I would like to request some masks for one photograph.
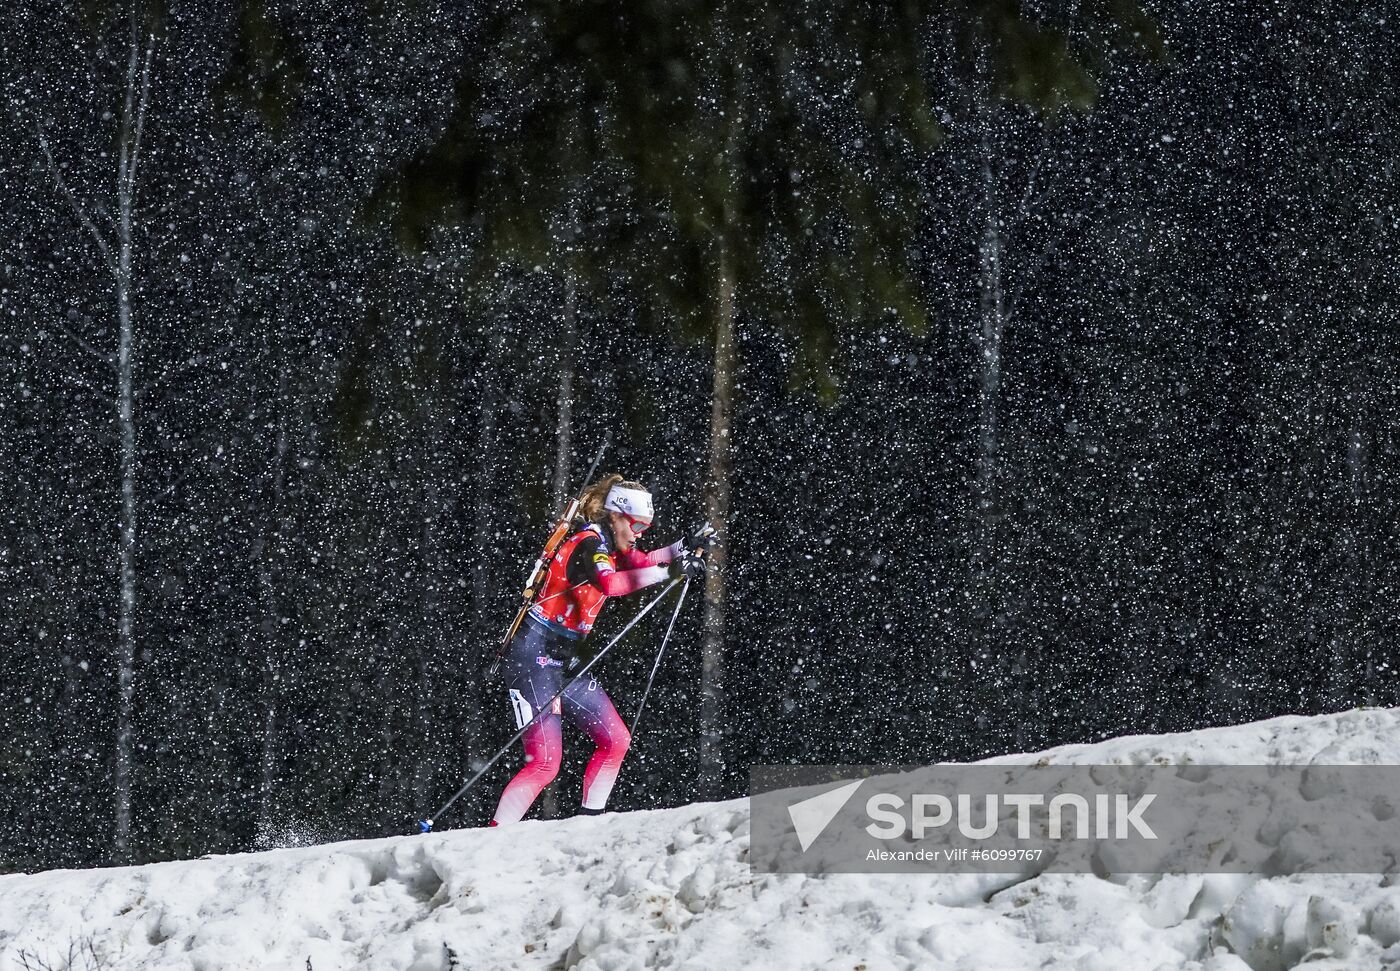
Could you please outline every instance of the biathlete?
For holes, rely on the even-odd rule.
[[[527,725],[548,704],[551,710],[529,726],[522,738],[527,763],[504,788],[490,826],[519,822],[545,787],[557,777],[562,757],[562,718],[587,733],[596,746],[584,774],[582,804],[584,812],[602,812],[630,743],[630,732],[600,682],[590,674],[557,697],[571,670],[579,664],[583,646],[606,599],[631,594],[672,577],[704,578],[708,567],[702,555],[714,542],[714,530],[706,524],[689,530],[681,541],[644,554],[634,543],[653,524],[653,499],[646,487],[613,474],[587,487],[579,510],[587,525],[565,539],[551,560],[538,596],[506,651],[502,665],[517,729]]]

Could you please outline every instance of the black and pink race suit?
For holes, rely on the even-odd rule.
[[[680,551],[680,543],[649,553],[613,551],[604,528],[591,524],[564,542],[550,566],[539,599],[512,640],[502,664],[517,728],[527,725],[546,704],[552,709],[535,721],[522,736],[527,764],[506,785],[493,818],[493,825],[520,821],[543,789],[557,777],[562,756],[562,718],[587,733],[596,746],[583,777],[583,807],[588,810],[603,810],[630,743],[630,733],[600,682],[592,676],[581,679],[556,699],[597,613],[606,597],[626,595],[661,581],[669,575],[665,566]]]

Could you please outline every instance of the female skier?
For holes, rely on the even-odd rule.
[[[578,664],[581,647],[606,598],[630,594],[674,576],[702,578],[707,568],[701,554],[714,542],[714,530],[707,524],[693,529],[672,545],[645,554],[637,549],[634,541],[653,524],[652,497],[643,485],[612,474],[586,488],[580,510],[587,525],[564,540],[549,564],[539,596],[509,646],[502,665],[518,730],[532,720],[547,703],[552,710],[535,720],[522,737],[527,762],[505,787],[490,826],[520,821],[541,791],[557,777],[562,755],[561,715],[590,736],[596,747],[584,773],[582,806],[586,813],[602,812],[630,743],[630,733],[601,684],[592,676],[575,683],[557,699],[567,672]]]

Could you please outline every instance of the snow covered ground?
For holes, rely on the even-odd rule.
[[[1400,968],[1400,890],[1389,876],[1347,875],[1292,877],[1043,875],[1008,886],[1008,877],[992,875],[756,875],[749,870],[747,800],[674,809],[331,845],[121,869],[0,876],[0,971],[66,967],[70,945],[92,946],[72,969],[201,969],[430,971],[500,969],[880,969],[1192,969],[1227,970]],[[1313,718],[1288,717],[1247,725],[1166,736],[1133,736],[992,761],[1146,764],[1159,760],[1225,764],[1400,764],[1400,710],[1366,710]]]

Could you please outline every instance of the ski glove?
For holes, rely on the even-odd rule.
[[[708,571],[708,566],[702,557],[693,553],[685,552],[671,561],[670,567],[672,576],[679,579],[704,580]]]
[[[690,528],[684,535],[682,542],[685,549],[689,551],[707,550],[718,544],[718,536],[714,527],[707,522]]]

